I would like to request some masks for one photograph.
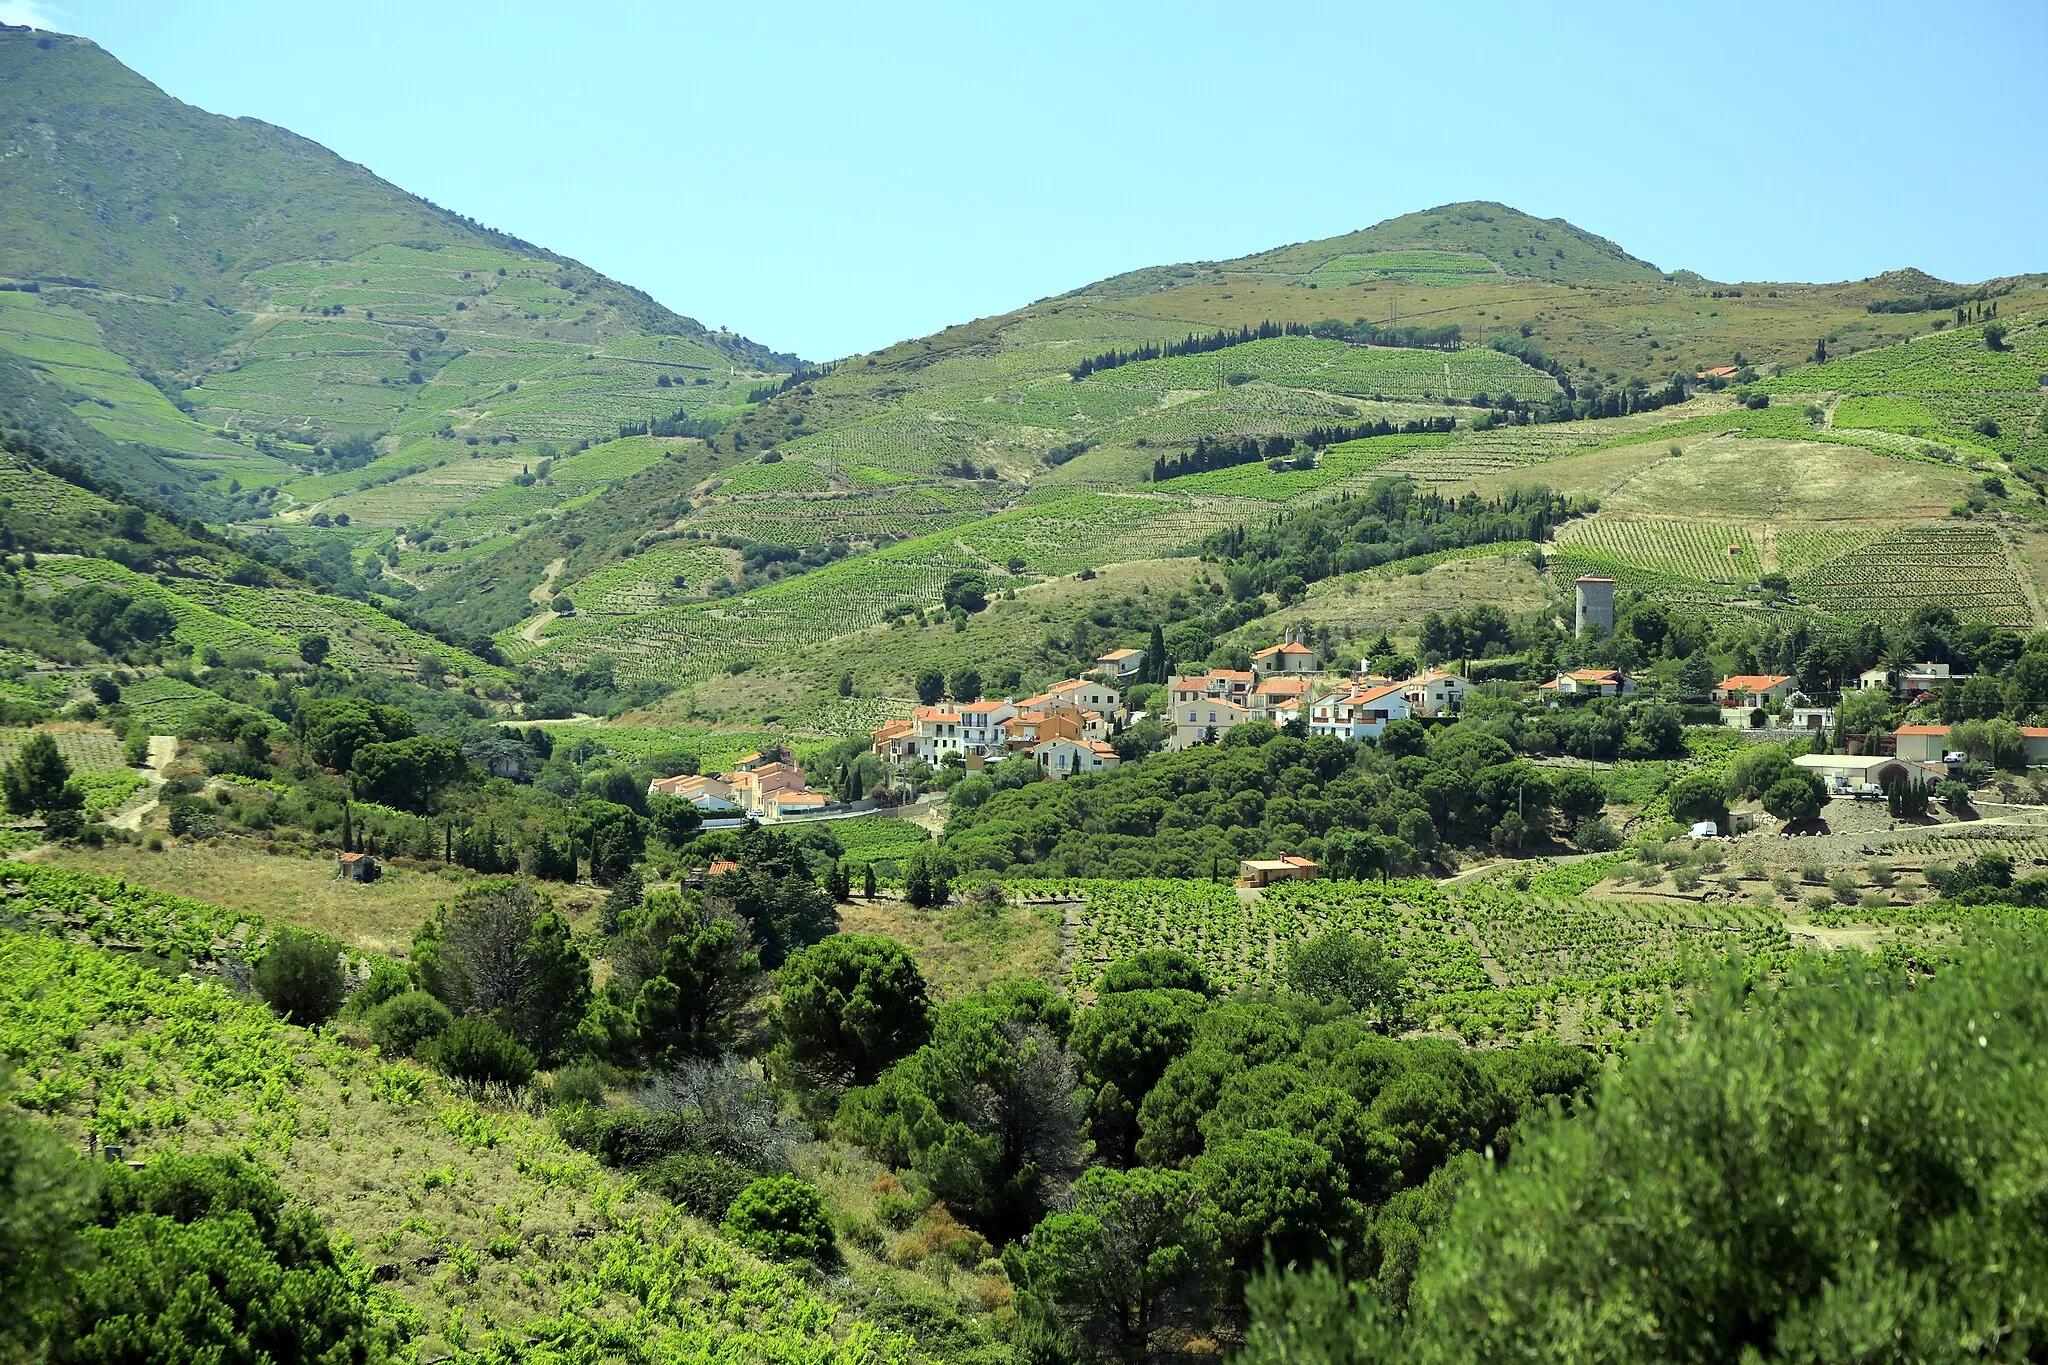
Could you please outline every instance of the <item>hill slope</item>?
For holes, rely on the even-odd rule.
[[[622,424],[736,405],[750,382],[787,371],[796,361],[737,335],[715,332],[572,260],[476,224],[402,191],[307,139],[256,120],[223,118],[178,102],[85,40],[0,27],[0,276],[11,305],[0,314],[0,347],[83,396],[73,411],[105,436],[162,450],[187,483],[277,484],[364,458],[332,452],[351,438],[385,438],[383,450],[439,441],[443,458],[466,439],[607,438]]]

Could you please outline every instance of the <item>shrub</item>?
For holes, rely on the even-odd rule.
[[[368,1016],[369,1032],[380,1050],[390,1056],[417,1056],[422,1047],[442,1037],[455,1021],[446,1006],[429,993],[417,989],[404,992],[375,1007]]]
[[[1817,862],[1811,862],[1801,865],[1800,876],[1803,882],[1812,885],[1826,884],[1828,877],[1828,872],[1825,865]]]
[[[1844,872],[1831,877],[1828,882],[1830,891],[1836,901],[1844,905],[1856,904],[1859,894],[1859,890],[1850,876]]]
[[[1594,817],[1580,822],[1574,829],[1573,840],[1581,850],[1592,853],[1609,852],[1619,847],[1621,840],[1611,823],[1604,817]]]
[[[1702,872],[1696,867],[1686,866],[1675,870],[1672,877],[1675,886],[1679,891],[1689,892],[1698,888],[1702,881]]]
[[[432,1048],[432,1060],[444,1073],[461,1080],[521,1086],[531,1079],[536,1064],[532,1053],[493,1021],[484,1016],[469,1016],[453,1021]]]
[[[394,958],[376,956],[371,959],[369,976],[349,994],[343,1013],[348,1017],[365,1018],[384,1003],[413,989],[414,985],[409,965]]]
[[[832,1226],[817,1189],[787,1174],[757,1179],[739,1194],[724,1217],[723,1228],[728,1236],[759,1255],[782,1260],[811,1260],[826,1264],[837,1258],[837,1246]]]
[[[736,1160],[716,1153],[686,1152],[664,1157],[644,1169],[641,1176],[642,1184],[662,1197],[713,1223],[721,1222],[738,1199],[756,1181],[758,1173]]]
[[[611,1108],[585,1103],[559,1107],[551,1117],[557,1132],[569,1145],[590,1153],[609,1166],[631,1168],[643,1166],[695,1146],[695,1136],[687,1119],[683,1114],[656,1112],[637,1107]]]
[[[1896,873],[1890,864],[1881,860],[1872,860],[1865,869],[1872,884],[1879,887],[1890,887],[1896,881]]]
[[[606,1098],[607,1084],[604,1069],[592,1061],[584,1060],[555,1071],[549,1089],[549,1103],[551,1107],[602,1106]]]
[[[335,1014],[347,996],[346,979],[341,963],[342,946],[334,939],[289,928],[280,931],[254,971],[254,986],[271,1007],[292,1023],[308,1026],[324,1022]]]

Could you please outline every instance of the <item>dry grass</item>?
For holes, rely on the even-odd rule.
[[[332,857],[265,853],[261,842],[230,837],[204,843],[170,842],[163,851],[153,853],[138,845],[110,844],[101,848],[46,846],[39,859],[73,870],[124,879],[134,884],[259,914],[269,921],[328,935],[357,950],[404,956],[420,923],[477,877],[467,873],[447,874],[386,864],[379,880],[364,884],[334,880]],[[550,887],[549,894],[580,928],[604,893],[595,887]]]
[[[994,914],[958,903],[942,911],[917,910],[901,900],[879,899],[873,902],[857,901],[840,905],[841,932],[883,935],[895,939],[912,952],[936,999],[945,1000],[968,994],[1004,977],[1031,977],[1057,982],[1058,934],[1056,920],[1024,907],[1009,906]]]
[[[1278,631],[1300,623],[1319,623],[1354,631],[1368,638],[1384,630],[1411,629],[1428,611],[1457,612],[1481,602],[1492,602],[1511,614],[1537,611],[1545,604],[1543,580],[1524,555],[1507,555],[1441,564],[1422,575],[1405,575],[1387,579],[1358,574],[1317,583],[1304,603],[1260,619],[1258,627]]]
[[[1854,447],[1774,439],[1727,437],[1695,441],[1674,458],[1666,445],[1629,447],[1606,454],[1633,453],[1641,466],[1607,489],[1602,502],[1612,510],[1699,518],[1776,519],[1823,521],[1881,518],[1903,521],[1942,517],[1975,481],[1967,472],[1877,455]],[[1559,465],[1545,467],[1546,480]]]

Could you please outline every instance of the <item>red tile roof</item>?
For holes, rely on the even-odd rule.
[[[1790,675],[1735,675],[1722,680],[1719,686],[1722,690],[1761,692],[1793,680]]]

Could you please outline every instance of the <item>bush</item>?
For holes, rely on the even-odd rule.
[[[347,1017],[365,1018],[379,1006],[413,989],[414,984],[408,964],[393,958],[377,956],[370,959],[370,971],[367,979],[350,993],[343,1011]]]
[[[1856,904],[1860,891],[1852,879],[1847,873],[1839,873],[1830,878],[1828,883],[1831,893],[1836,901],[1844,906]]]
[[[459,1080],[521,1086],[532,1078],[536,1062],[532,1053],[488,1017],[468,1016],[455,1020],[432,1047],[432,1060],[445,1073]]]
[[[1890,887],[1896,881],[1896,872],[1890,863],[1880,860],[1873,860],[1866,865],[1867,874],[1872,884],[1879,887]]]
[[[697,1139],[684,1114],[659,1112],[637,1107],[611,1108],[585,1103],[558,1108],[552,1117],[558,1135],[571,1146],[594,1155],[606,1165],[628,1168],[640,1167],[693,1147]]]
[[[715,1223],[722,1221],[739,1197],[756,1181],[758,1173],[737,1160],[715,1153],[682,1152],[661,1159],[644,1169],[640,1178],[645,1187],[702,1218]]]
[[[1817,862],[1811,862],[1801,865],[1800,876],[1803,882],[1813,885],[1825,884],[1828,879],[1828,872],[1825,865]]]
[[[791,1175],[779,1175],[755,1180],[739,1194],[724,1217],[723,1229],[730,1238],[761,1255],[780,1260],[811,1260],[826,1264],[838,1258],[835,1234],[818,1190]]]
[[[454,1022],[453,1016],[445,1005],[429,993],[419,990],[409,990],[374,1008],[368,1016],[369,1032],[380,1050],[390,1056],[417,1056],[423,1046],[441,1038]]]
[[[254,971],[254,986],[270,1006],[289,1021],[306,1027],[331,1019],[346,998],[347,982],[341,963],[342,946],[334,939],[289,928],[280,930]]]
[[[1610,822],[1603,816],[1582,820],[1573,830],[1573,841],[1581,850],[1591,853],[1611,852],[1620,846],[1621,838]]]
[[[548,1099],[550,1107],[603,1106],[606,1097],[607,1081],[604,1068],[589,1060],[583,1060],[558,1070],[551,1080]]]

